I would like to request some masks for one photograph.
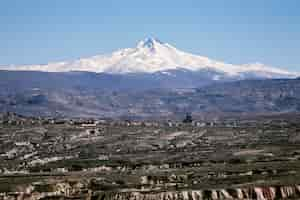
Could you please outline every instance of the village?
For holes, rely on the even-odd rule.
[[[25,117],[12,113],[6,113],[1,116],[0,123],[0,189],[0,199],[55,199],[59,198],[100,199],[249,199],[272,199],[299,198],[300,190],[298,179],[300,168],[300,152],[299,148],[300,134],[300,116],[295,115],[262,116],[239,118],[233,117],[208,121],[198,120],[187,114],[181,121],[162,120],[158,121],[113,120],[107,119],[53,119]]]

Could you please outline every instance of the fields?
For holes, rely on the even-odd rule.
[[[66,199],[70,198],[81,199],[271,199],[296,198],[300,196],[300,142],[300,117],[296,115],[284,115],[264,117],[260,116],[250,118],[226,118],[221,120],[207,121],[197,121],[187,124],[173,121],[145,122],[66,119],[62,120],[48,119],[32,119],[13,115],[2,117],[0,132],[0,199],[28,198],[35,199]]]

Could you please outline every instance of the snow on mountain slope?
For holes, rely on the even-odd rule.
[[[46,65],[35,65],[13,66],[7,66],[1,67],[1,69],[10,70],[25,70],[55,72],[80,71],[98,72],[98,73],[102,72],[115,74],[138,73],[152,73],[156,72],[180,69],[185,69],[193,71],[203,70],[204,69],[214,71],[218,73],[224,73],[226,76],[244,78],[249,74],[256,77],[263,77],[267,78],[280,77],[295,77],[300,74],[290,72],[275,68],[266,66],[259,63],[243,65],[237,65],[227,64],[207,58],[208,57],[199,56],[183,52],[168,44],[152,38],[147,38],[146,40],[140,41],[136,47],[119,50],[107,55],[101,55],[88,58],[83,58],[78,60],[67,62],[50,63]]]

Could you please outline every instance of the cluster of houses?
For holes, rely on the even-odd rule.
[[[203,121],[205,120],[195,120],[188,114],[183,121],[165,120],[157,121],[127,120],[99,119],[74,118],[70,119],[71,118],[53,118],[31,117],[23,116],[13,113],[5,113],[0,115],[0,124],[19,125],[31,124],[32,125],[38,125],[57,124],[55,125],[63,124],[67,124],[85,127],[96,127],[97,125],[118,126],[134,126],[155,127],[159,127],[163,126],[168,127],[179,127],[183,126],[204,127],[224,126],[227,127],[237,127],[240,122],[236,120],[231,119],[231,120],[222,121],[214,120],[209,121],[209,120]]]

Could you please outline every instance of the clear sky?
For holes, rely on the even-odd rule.
[[[117,49],[135,46],[138,41],[149,36],[156,37],[175,46],[179,49],[234,64],[239,64],[259,62],[295,71],[300,71],[300,0],[294,0],[149,0],[5,0],[0,0],[0,65],[13,64],[41,64],[54,61],[72,60],[81,57],[90,56],[110,52]]]

